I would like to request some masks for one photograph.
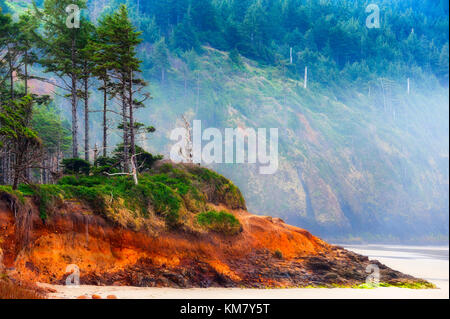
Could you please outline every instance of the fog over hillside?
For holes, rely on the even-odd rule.
[[[368,1],[256,0],[189,0],[88,1],[88,15],[93,22],[120,3],[127,3],[135,26],[143,32],[138,56],[143,61],[142,76],[150,82],[149,90],[153,97],[148,108],[138,111],[138,120],[156,128],[156,132],[137,143],[148,151],[169,157],[171,147],[170,134],[173,129],[183,126],[182,115],[190,121],[201,120],[204,128],[279,128],[279,169],[275,175],[260,175],[257,166],[249,164],[216,164],[212,167],[234,182],[243,192],[249,211],[255,214],[276,216],[325,238],[339,240],[402,241],[431,242],[449,240],[449,168],[448,3],[444,1],[375,1],[380,10],[380,28],[369,29],[366,24]],[[11,13],[22,11],[31,2],[1,0],[0,4]],[[69,117],[69,101],[57,96],[54,101]],[[95,90],[92,105],[102,107],[102,93]],[[92,143],[102,144],[101,130],[92,132]],[[116,129],[111,137],[111,143],[120,143],[121,131]],[[92,114],[92,121],[101,123],[101,114]],[[117,127],[120,117],[111,120],[111,127]],[[308,86],[304,81],[306,66],[308,70]]]

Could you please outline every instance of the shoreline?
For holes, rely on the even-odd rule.
[[[120,299],[207,299],[211,300],[224,299],[288,299],[292,300],[299,299],[449,299],[448,246],[411,246],[379,245],[349,245],[344,248],[363,254],[373,260],[378,260],[388,266],[428,280],[436,285],[438,289],[412,289],[391,287],[370,289],[342,288],[299,288],[277,289],[217,288],[194,288],[188,289],[166,288],[150,288],[107,286],[83,286],[73,287],[38,284],[42,287],[53,289],[57,293],[50,293],[48,298],[65,299],[75,299],[83,295],[87,299],[91,299],[94,294],[104,299],[112,295]],[[435,255],[435,251],[448,251],[442,256]],[[395,246],[397,250],[390,250]]]
[[[448,299],[448,290],[442,289],[426,289],[386,288],[364,289],[342,288],[303,288],[281,289],[252,289],[230,288],[197,288],[187,289],[165,288],[150,288],[107,286],[108,287],[90,286],[80,286],[76,287],[58,286],[43,284],[39,284],[39,286],[56,290],[58,292],[49,294],[49,299],[76,299],[82,295],[86,299],[92,299],[93,294],[107,300],[107,296],[114,296],[118,299],[183,299],[187,300],[204,299],[210,300],[227,299],[248,299],[252,300],[263,299],[288,299],[292,300],[299,299]]]

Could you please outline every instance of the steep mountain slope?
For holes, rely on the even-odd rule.
[[[374,240],[387,239],[388,234],[395,238],[408,238],[413,234],[421,239],[443,239],[448,232],[448,91],[437,84],[435,89],[418,89],[409,95],[398,84],[388,102],[384,103],[380,88],[374,85],[370,94],[353,89],[344,90],[337,97],[330,90],[314,84],[306,91],[298,81],[283,77],[279,69],[260,65],[245,58],[242,68],[236,68],[226,52],[205,47],[205,52],[197,61],[198,83],[195,76],[184,89],[184,63],[173,57],[170,77],[174,79],[161,85],[153,79],[151,89],[154,95],[151,111],[141,115],[160,130],[146,145],[152,151],[168,154],[172,143],[168,139],[171,130],[183,124],[179,120],[182,114],[188,114],[189,118],[203,120],[203,127],[232,128],[279,128],[280,140],[280,167],[275,175],[266,176],[260,175],[255,165],[214,165],[215,169],[234,180],[242,190],[252,211],[281,217],[292,223],[329,237],[345,233]]]
[[[151,107],[139,113],[139,119],[156,127],[158,132],[149,139],[138,141],[148,150],[168,156],[173,142],[169,140],[170,131],[184,124],[179,120],[183,114],[191,120],[202,120],[204,127],[229,128],[278,128],[280,136],[280,168],[274,176],[259,175],[256,165],[213,165],[214,169],[233,180],[243,192],[250,210],[256,214],[276,216],[327,238],[346,240],[365,239],[375,241],[414,240],[443,241],[449,238],[449,202],[448,5],[443,1],[380,1],[385,26],[379,30],[368,30],[365,26],[365,3],[349,1],[220,1],[198,0],[203,6],[188,6],[189,1],[131,1],[88,1],[92,21],[121,3],[128,3],[136,26],[143,30],[144,43],[141,47],[140,56],[144,62],[143,73],[154,99],[150,103]],[[5,1],[12,12],[22,10],[30,1]],[[306,65],[309,71],[309,88],[303,89],[303,70]],[[101,105],[101,97],[96,91],[92,98],[92,106]],[[115,130],[110,138],[113,143],[120,143],[120,131]],[[101,144],[101,132],[93,132],[93,143]],[[57,104],[68,111],[67,101],[56,97]],[[282,14],[280,20],[261,23],[278,14]],[[294,53],[293,64],[288,63],[290,46]],[[93,121],[101,122],[100,114],[93,114]],[[188,42],[186,49],[180,45],[180,38]],[[209,10],[210,15],[201,16],[202,9]],[[408,76],[410,80],[410,93],[406,92]],[[207,25],[208,21],[217,21],[217,26]],[[197,50],[189,50],[192,43],[198,46]],[[189,7],[196,20],[186,13]],[[160,61],[164,56],[167,52],[168,61]],[[117,124],[116,119],[111,119],[112,126]],[[283,2],[282,10],[276,6]],[[240,52],[231,51],[235,46]]]

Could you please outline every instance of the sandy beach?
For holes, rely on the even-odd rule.
[[[58,292],[50,294],[50,298],[65,299],[73,299],[82,296],[90,298],[94,295],[98,295],[104,299],[108,296],[113,295],[119,299],[449,299],[449,270],[448,247],[395,246],[379,245],[369,245],[367,246],[346,246],[349,250],[368,256],[371,260],[375,259],[395,269],[433,282],[439,289],[419,290],[396,288],[356,289],[326,289],[322,288],[316,289],[244,289],[234,288],[230,289],[220,288],[196,289],[150,288],[80,286],[74,287],[40,284],[40,286],[54,288]]]

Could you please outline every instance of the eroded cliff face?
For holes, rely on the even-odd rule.
[[[149,232],[145,231],[137,232],[115,225],[94,214],[81,204],[72,202],[65,202],[59,213],[44,221],[40,219],[36,207],[27,199],[27,209],[12,211],[10,203],[0,200],[0,258],[9,276],[45,283],[64,284],[69,272],[68,265],[76,265],[80,271],[81,284],[102,285],[124,285],[146,287],[285,287],[344,285],[349,286],[364,283],[367,275],[365,270],[370,261],[366,258],[328,244],[304,230],[290,226],[276,218],[254,216],[243,210],[227,210],[238,218],[244,229],[238,236],[227,236],[211,233],[189,233],[178,231],[169,231],[162,227]],[[393,284],[416,283],[421,281],[392,270],[376,262],[381,270],[381,281]],[[27,214],[27,227],[21,227],[17,221],[22,219],[21,214]]]

